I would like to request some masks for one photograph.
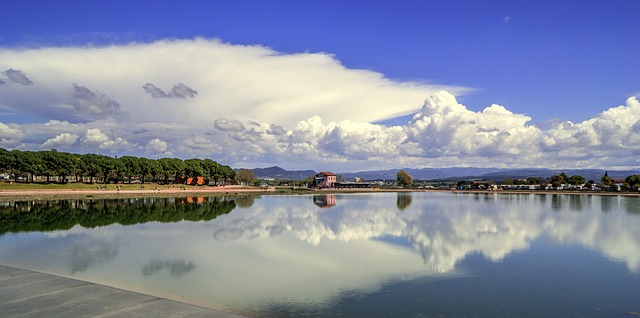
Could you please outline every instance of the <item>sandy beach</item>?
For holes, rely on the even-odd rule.
[[[0,190],[0,200],[22,200],[26,199],[33,200],[67,199],[84,198],[97,198],[160,197],[221,195],[242,194],[266,194],[273,193],[277,190],[273,187],[267,188],[262,188],[238,186],[212,187],[189,187],[183,188],[176,186],[168,187],[164,186],[150,186],[146,188],[137,189],[117,190],[115,184],[105,189],[54,189],[2,190]]]

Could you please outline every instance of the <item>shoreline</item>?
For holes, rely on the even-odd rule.
[[[155,189],[129,189],[125,190],[109,189],[12,189],[0,190],[0,200],[18,201],[23,200],[44,200],[67,199],[89,199],[96,198],[100,199],[127,198],[170,197],[213,195],[262,194],[273,194],[276,188],[258,188],[239,186],[227,186],[225,187],[200,187],[196,188],[162,187]]]
[[[603,196],[640,196],[638,192],[571,191],[525,190],[501,190],[497,191],[485,190],[418,189],[311,189],[301,189],[296,191],[295,188],[264,188],[232,186],[224,187],[196,187],[183,189],[179,187],[167,187],[155,189],[132,189],[128,190],[102,189],[42,189],[0,190],[0,201],[64,200],[87,199],[147,198],[164,197],[207,196],[246,195],[317,195],[367,193],[418,193],[422,192],[443,193],[490,196],[505,195],[547,195],[551,194],[570,195]],[[182,304],[205,308],[218,313],[223,317],[251,317],[245,313],[228,308],[218,307],[183,300],[143,291],[136,290],[123,286],[94,282],[90,283],[97,285],[120,289],[125,291],[178,302]],[[24,269],[18,266],[10,265],[14,267]],[[91,282],[86,280],[80,280],[85,282]]]
[[[311,189],[287,187],[274,187],[264,188],[241,186],[227,186],[223,187],[189,187],[185,188],[175,187],[159,187],[155,189],[129,189],[125,190],[109,189],[10,189],[0,190],[0,201],[48,200],[67,199],[105,199],[128,198],[171,197],[196,196],[241,195],[293,195],[316,194],[363,193],[382,193],[395,192],[399,193],[420,192],[433,192],[442,193],[447,192],[459,194],[546,194],[588,195],[609,196],[640,196],[640,192],[612,192],[600,191],[542,190],[460,190],[438,189],[386,189],[382,188],[352,189]]]

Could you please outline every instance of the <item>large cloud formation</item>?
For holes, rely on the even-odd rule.
[[[0,49],[0,69],[18,70],[36,79],[27,94],[16,85],[4,85],[0,103],[23,113],[35,114],[42,119],[75,120],[72,113],[61,113],[63,106],[69,104],[68,87],[75,83],[94,92],[99,91],[117,101],[121,105],[122,115],[135,121],[189,123],[193,125],[210,125],[216,118],[227,117],[291,126],[300,120],[320,114],[327,120],[356,119],[367,122],[412,112],[424,97],[440,89],[447,89],[460,93],[464,88],[411,82],[396,82],[372,71],[347,69],[333,56],[323,53],[284,54],[265,47],[226,44],[218,40],[195,39],[100,47],[56,47],[32,49]],[[17,73],[6,71],[8,78],[18,78]]]
[[[640,163],[640,105],[634,96],[623,105],[609,109],[582,123],[563,122],[545,130],[530,123],[530,117],[512,112],[502,105],[491,105],[480,111],[474,111],[459,103],[454,96],[471,91],[467,88],[422,83],[393,81],[374,71],[347,69],[333,56],[323,53],[284,54],[261,46],[230,45],[217,40],[195,39],[100,47],[57,47],[30,49],[0,49],[0,69],[5,69],[0,87],[0,146],[11,149],[34,150],[53,148],[74,152],[97,152],[116,155],[207,157],[235,166],[258,166],[276,164],[290,168],[307,168],[343,171],[379,168],[465,166],[536,167],[637,167]],[[384,119],[406,114],[415,114],[406,124],[392,127],[373,123]]]

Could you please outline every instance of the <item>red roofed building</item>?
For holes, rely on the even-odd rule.
[[[337,180],[337,176],[331,172],[321,172],[317,174],[316,174],[314,179],[316,188],[317,187],[323,188],[328,187],[332,187]]]

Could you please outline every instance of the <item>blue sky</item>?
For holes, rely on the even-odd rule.
[[[363,169],[402,166],[492,165],[631,167],[639,166],[635,103],[628,98],[640,95],[640,28],[637,23],[640,1],[134,1],[65,1],[55,2],[17,1],[4,4],[0,14],[0,81],[0,146],[11,149],[37,149],[54,145],[66,151],[154,156],[211,157],[238,166],[262,166],[279,163],[287,168]],[[495,103],[514,116],[498,119],[485,117],[482,111]],[[187,103],[197,104],[190,120],[175,120],[181,113],[169,110]],[[159,114],[144,116],[146,108],[134,109],[138,105],[162,99]],[[138,62],[135,52],[144,52],[159,63]],[[427,105],[423,102],[442,89],[456,98],[440,96]],[[625,108],[606,116],[621,116],[620,121],[602,117],[605,111],[621,106]],[[162,123],[178,132],[175,140],[163,133]],[[489,124],[458,129],[457,121]],[[190,122],[199,125],[200,131],[186,132],[182,126]],[[506,120],[504,127],[491,127],[492,120]],[[446,126],[434,124],[444,110]],[[115,63],[123,69],[120,73],[103,66]],[[243,91],[232,97],[226,84]],[[376,154],[390,147],[399,155]],[[210,73],[217,72],[229,80],[212,79]],[[609,123],[623,132],[603,131]],[[238,66],[227,74],[220,70],[231,64]],[[179,83],[178,94],[167,94]],[[135,125],[144,127],[134,131],[124,129]],[[317,155],[332,148],[333,155]],[[161,72],[163,63],[174,67]],[[22,77],[34,84],[19,84]],[[93,72],[97,60],[104,64]],[[531,147],[543,155],[532,155]],[[309,121],[317,115],[322,121]],[[127,77],[127,69],[136,73]]]

